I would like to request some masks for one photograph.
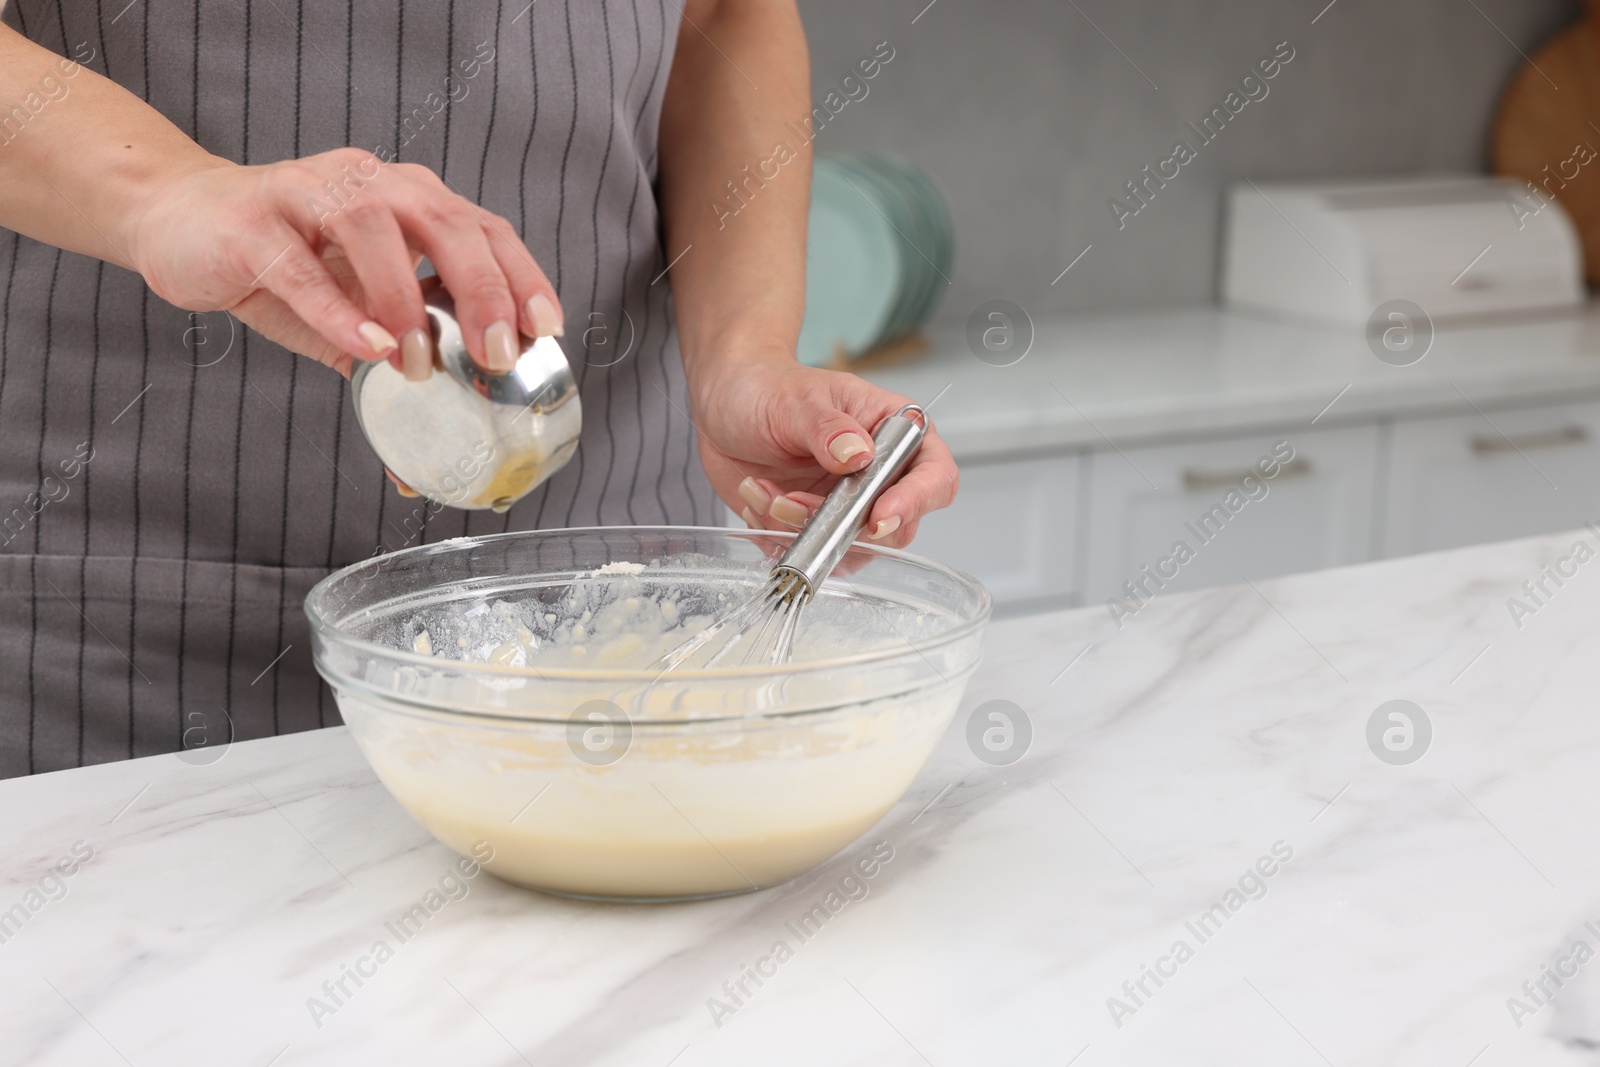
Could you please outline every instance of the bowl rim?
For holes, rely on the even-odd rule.
[[[703,680],[765,679],[796,676],[899,659],[914,653],[943,675],[926,655],[981,631],[991,616],[994,600],[985,586],[972,575],[933,559],[900,549],[854,542],[850,548],[936,570],[974,590],[979,595],[979,611],[921,645],[906,639],[904,647],[891,647],[778,667],[758,665],[721,668],[680,668],[667,672],[652,669],[596,670],[591,669],[519,667],[443,658],[355,637],[341,630],[313,605],[337,582],[361,569],[405,557],[441,554],[502,540],[584,534],[622,534],[642,532],[705,533],[754,541],[762,539],[794,540],[798,532],[745,530],[728,527],[658,525],[616,525],[523,530],[456,538],[403,548],[349,564],[320,579],[306,594],[302,608],[316,637],[352,650],[380,656],[398,664],[437,671],[443,669],[504,678],[533,678],[559,682],[636,681],[658,682],[669,678],[673,683]]]

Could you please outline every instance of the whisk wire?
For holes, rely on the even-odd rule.
[[[770,575],[768,585],[719,620],[694,635],[664,656],[658,664],[662,673],[675,670],[726,633],[726,637],[699,666],[708,669],[728,661],[744,667],[759,662],[772,666],[781,665],[790,659],[801,607],[811,598],[811,589],[804,576],[788,568],[778,567]]]
[[[731,625],[736,616],[742,619],[746,614],[746,609],[754,607],[760,623],[746,623],[746,628],[737,630],[709,658],[704,665],[709,668],[717,666],[738,650],[737,665],[746,666],[762,661],[775,666],[787,661],[790,655],[794,630],[799,608],[809,596],[809,588],[801,576],[782,568],[775,568],[767,587],[727,619]]]
[[[768,664],[775,666],[788,661],[792,653],[793,640],[800,614],[799,603],[793,603],[785,613],[785,617],[770,655]]]
[[[728,615],[695,634],[664,656],[659,664],[662,674],[678,668],[697,652],[713,641],[719,634],[731,628],[744,625],[746,617],[755,615],[761,603],[759,596],[747,600]]]

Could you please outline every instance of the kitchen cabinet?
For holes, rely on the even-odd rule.
[[[1167,593],[1363,561],[1370,556],[1379,434],[1376,424],[1328,430],[1305,430],[1094,452],[1090,466],[1085,527],[1087,534],[1086,570],[1082,585],[1085,604],[1126,595],[1124,583],[1132,580],[1150,593]]]
[[[1291,442],[1301,463],[1270,482],[1265,499],[1250,502],[1162,583],[1161,593],[1327,566],[1570,529],[1600,518],[1600,300],[1574,314],[1439,325],[1430,355],[1414,366],[1396,367],[1374,358],[1362,331],[1196,308],[1039,317],[1027,359],[1003,368],[974,359],[960,318],[930,326],[930,350],[924,358],[864,371],[873,382],[903,396],[940,399],[939,428],[963,469],[963,491],[954,508],[928,519],[913,549],[956,563],[990,585],[1001,613],[1063,603],[1098,604],[1168,556],[1186,526],[1224,498],[1228,487],[1278,439]]]
[[[913,549],[975,575],[989,588],[1002,614],[1075,604],[1078,545],[1078,496],[1085,455],[1070,453],[1049,457],[963,463],[958,506],[926,516],[919,529]]]
[[[1458,416],[1402,420],[1393,424],[1379,555],[1398,556],[1575,528],[1600,515],[1600,401],[1481,411]]]

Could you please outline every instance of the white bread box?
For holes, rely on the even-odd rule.
[[[1475,316],[1497,316],[1568,308],[1585,300],[1579,239],[1565,211],[1546,193],[1524,182],[1481,176],[1444,176],[1305,184],[1242,183],[1232,187],[1227,197],[1222,294],[1225,302],[1239,308],[1285,316],[1361,323],[1386,301],[1404,299],[1419,305],[1434,321]]]

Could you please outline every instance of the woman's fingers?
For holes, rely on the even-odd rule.
[[[280,298],[266,289],[256,289],[232,307],[229,313],[247,326],[280,345],[329,366],[348,380],[352,371],[353,358],[349,353],[334,345],[310,327]]]
[[[921,518],[931,512],[948,506],[953,502],[959,483],[958,469],[949,448],[931,427],[907,470],[881,495],[871,511],[863,538],[872,542],[897,547],[909,543]]]
[[[774,498],[773,492],[759,480],[753,477],[747,476],[737,485],[736,490],[744,505],[745,510],[758,517],[765,517]]]
[[[860,539],[897,548],[910,543],[923,516],[952,504],[959,484],[959,474],[952,454],[943,440],[931,428],[909,466],[875,503]],[[747,478],[736,488],[748,514],[746,522],[755,517],[763,529],[802,529],[825,498],[825,494],[796,490],[787,491],[769,478]]]
[[[913,540],[922,517],[953,502],[959,481],[958,471],[947,445],[934,433],[930,431],[908,469],[877,499],[859,539],[891,547],[903,547]],[[771,479],[745,478],[736,488],[744,506],[741,514],[748,525],[769,530],[798,530],[804,526],[826,498],[817,492],[785,491]]]
[[[873,455],[872,432],[841,407],[822,379],[814,379],[815,383],[799,397],[789,398],[776,409],[779,418],[788,424],[777,428],[779,436],[810,452],[817,463],[829,473],[840,475],[858,470],[867,465]]]
[[[857,543],[866,543],[891,548],[904,548],[910,545],[916,536],[919,526],[919,522],[911,522],[896,529],[880,539],[874,539],[864,536]]]
[[[774,497],[773,502],[767,513],[777,529],[800,529],[808,523],[817,508],[821,506],[824,498],[815,494],[798,492],[792,492]]]
[[[823,497],[814,493],[800,492],[787,492],[770,479],[747,477],[735,487],[746,512],[757,519],[762,528],[777,530],[793,530],[804,526],[817,506],[821,504]],[[751,518],[746,516],[746,522],[750,524]]]
[[[275,294],[304,321],[338,349],[362,359],[385,359],[398,349],[399,343],[392,333],[353,303],[334,279],[319,256],[288,225],[282,225],[266,242],[258,244],[261,267],[255,284]],[[270,248],[281,241],[283,249],[274,255]]]
[[[478,365],[495,374],[511,370],[522,349],[518,326],[520,316],[507,275],[491,248],[478,208],[452,193],[436,179],[418,178],[408,172],[410,184],[404,193],[392,195],[397,217],[411,244],[426,253],[455,302],[455,310],[468,351]]]
[[[523,349],[523,334],[548,335],[562,331],[561,309],[552,287],[508,223],[453,193],[434,172],[418,165],[381,162],[374,153],[348,148],[262,166],[219,165],[179,180],[135,220],[130,239],[131,259],[159,296],[190,309],[242,307],[258,293],[276,297],[317,339],[318,357],[333,364],[322,345],[356,360],[390,358],[410,377],[424,377],[432,363],[426,317],[415,270],[417,254],[428,255],[453,297],[468,351],[479,365],[494,372],[512,369]],[[341,274],[322,259],[336,257]],[[279,324],[277,337],[296,332]],[[264,318],[282,318],[275,307]]]
[[[529,337],[564,336],[564,316],[554,288],[525,245],[507,220],[480,209],[482,224],[491,251],[505,274],[519,311],[521,331]]]
[[[327,229],[343,254],[342,258],[358,282],[366,305],[373,315],[399,342],[399,351],[391,359],[409,379],[424,380],[432,371],[432,346],[420,288],[404,234],[394,216],[375,197],[353,200],[343,211],[327,220]]]

